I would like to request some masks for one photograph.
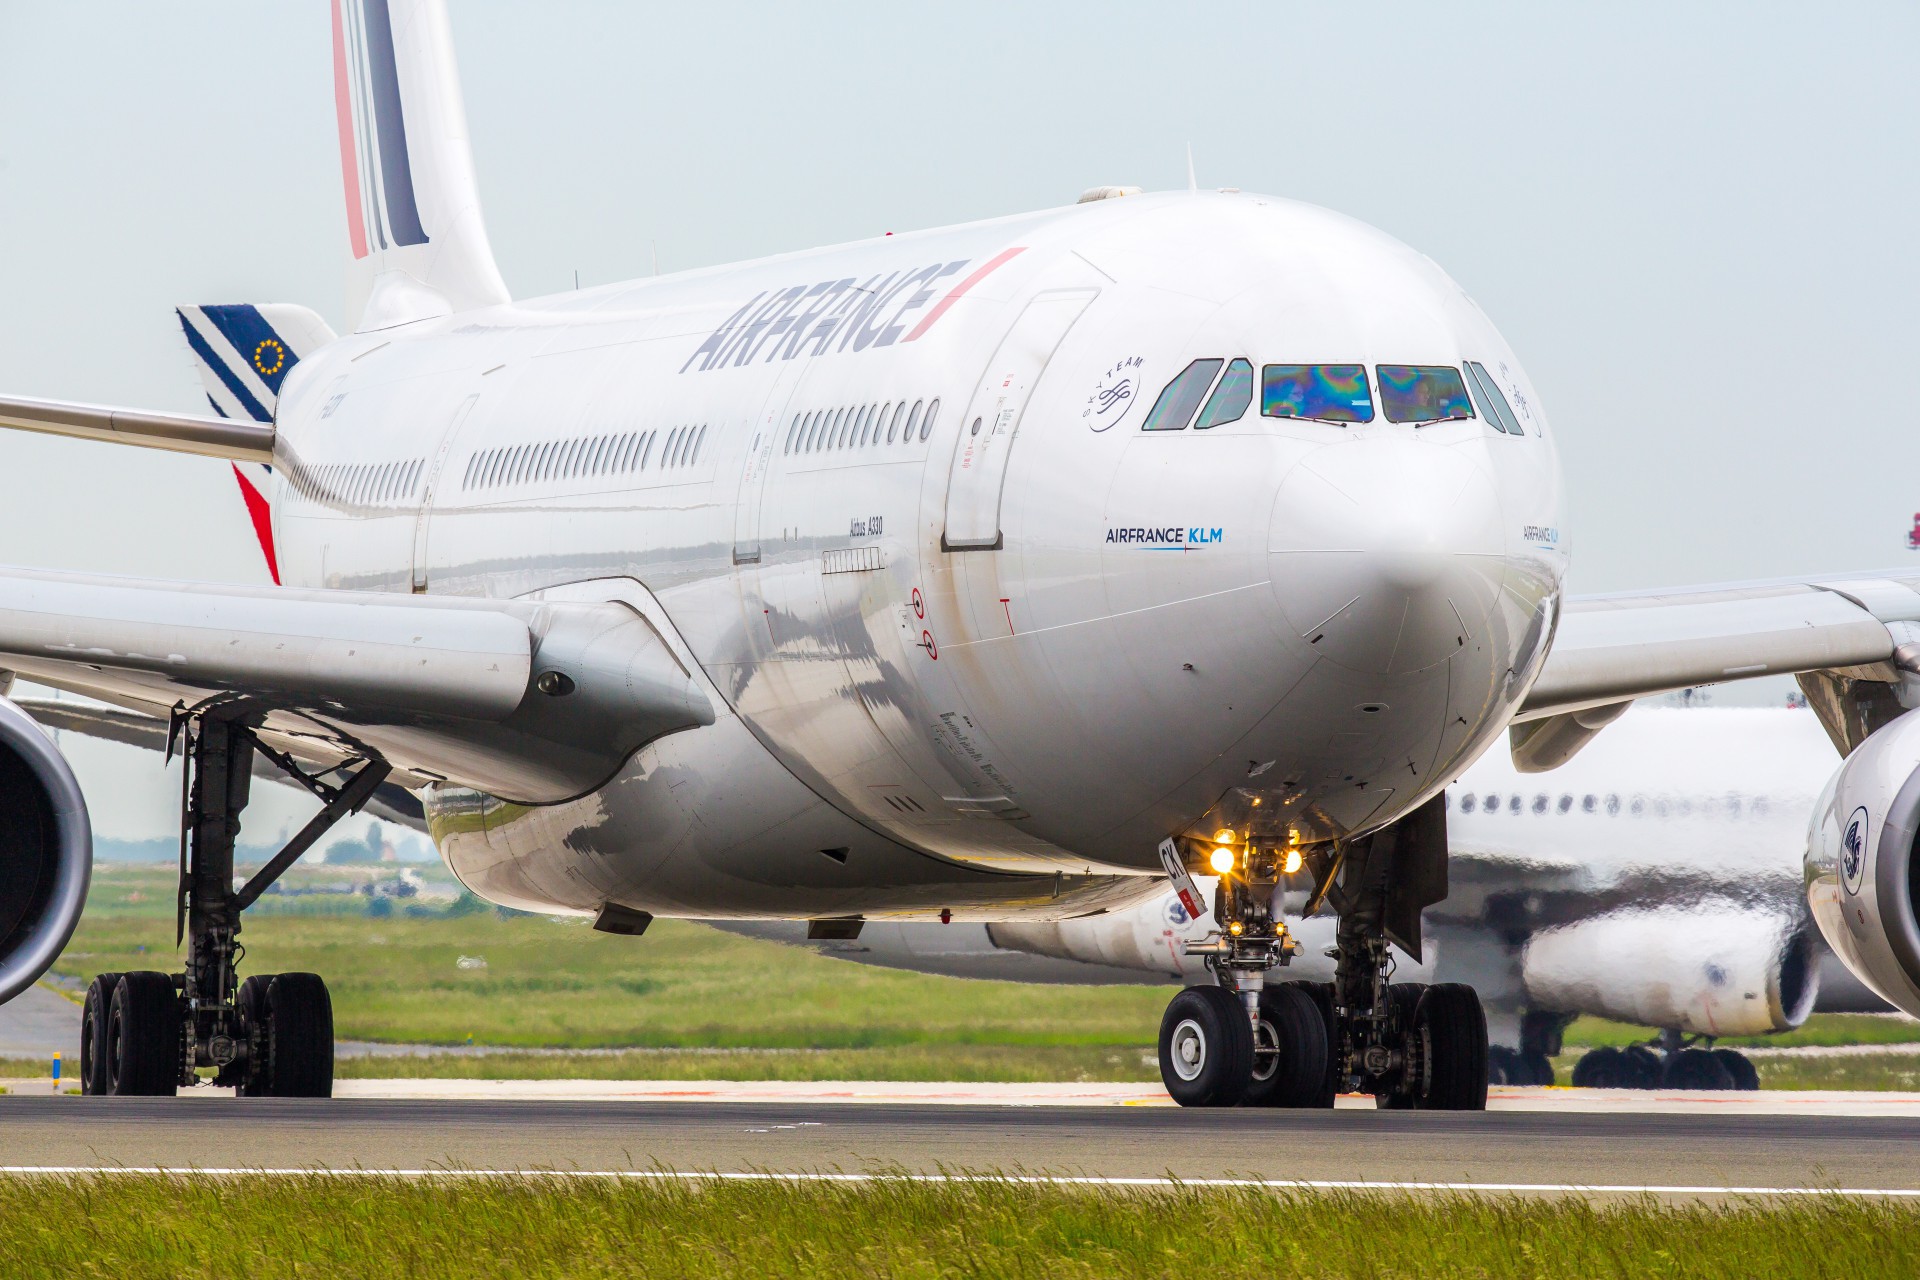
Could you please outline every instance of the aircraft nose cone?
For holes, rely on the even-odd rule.
[[[1340,442],[1310,455],[1290,473],[1277,495],[1270,527],[1269,558],[1273,587],[1288,621],[1322,658],[1367,674],[1399,675],[1435,665],[1475,641],[1498,597],[1504,554],[1501,505],[1494,481],[1471,451],[1403,437]]]

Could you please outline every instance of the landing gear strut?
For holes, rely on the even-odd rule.
[[[339,786],[328,785],[260,742],[248,724],[211,713],[178,713],[170,738],[183,739],[186,768],[177,936],[187,946],[183,973],[136,972],[98,975],[89,987],[83,1012],[82,1093],[167,1096],[198,1081],[197,1068],[217,1068],[216,1084],[234,1086],[242,1096],[326,1097],[331,1093],[333,1061],[331,1005],[325,985],[315,974],[285,974],[237,980],[242,912],[340,819],[361,809],[391,770],[382,762],[364,762]],[[248,798],[256,752],[320,798],[324,808],[242,887],[234,887],[233,847]]]

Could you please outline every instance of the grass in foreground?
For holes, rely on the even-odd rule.
[[[227,1180],[102,1177],[67,1181],[17,1180],[0,1184],[0,1262],[7,1274],[156,1277],[339,1275],[361,1277],[769,1276],[1273,1277],[1793,1277],[1835,1274],[1837,1242],[1843,1242],[1848,1277],[1910,1276],[1920,1271],[1920,1206],[1867,1200],[1663,1207],[1646,1201],[1598,1207],[1579,1201],[1186,1190],[1114,1192],[993,1182],[969,1185],[559,1182],[535,1180],[392,1183],[311,1176]]]

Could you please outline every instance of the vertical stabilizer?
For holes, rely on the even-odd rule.
[[[509,298],[491,251],[482,220],[445,0],[331,0],[336,104],[349,236],[348,317],[358,332],[504,303]]]

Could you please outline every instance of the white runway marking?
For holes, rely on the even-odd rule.
[[[1523,1183],[1225,1178],[1125,1177],[1043,1175],[799,1172],[712,1172],[661,1170],[279,1168],[92,1165],[88,1166],[0,1166],[0,1175],[66,1177],[111,1175],[227,1178],[253,1176],[310,1177],[408,1180],[456,1179],[587,1180],[713,1182],[1002,1184],[1107,1188],[1389,1191],[1418,1191],[1487,1194],[1604,1194],[1754,1197],[1853,1197],[1920,1198],[1920,1188],[1785,1187],[1633,1184]]]

